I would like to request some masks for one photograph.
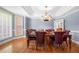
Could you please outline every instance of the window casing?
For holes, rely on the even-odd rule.
[[[12,14],[2,9],[0,9],[0,40],[2,40],[9,37],[12,37]]]

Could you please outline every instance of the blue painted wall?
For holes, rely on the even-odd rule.
[[[78,32],[79,28],[79,11],[77,12],[67,16],[63,19],[65,19],[65,25],[66,29],[75,30],[77,30]]]
[[[53,25],[54,27],[53,23],[54,24],[53,21],[54,20],[49,21],[45,21],[38,19],[31,19],[31,27],[34,29],[38,29],[36,30],[41,29],[53,29]]]
[[[72,32],[72,39],[78,42],[79,42],[79,15],[79,11],[76,12],[65,17],[64,16],[65,22],[65,28],[71,31],[76,31],[76,32]],[[78,31],[78,32],[77,32],[77,31]]]
[[[31,19],[27,17],[26,18],[26,29],[31,28]]]

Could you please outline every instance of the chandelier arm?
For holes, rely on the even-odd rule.
[[[45,12],[43,17],[42,15],[43,20],[46,21],[50,21],[52,18],[52,16],[48,15],[47,7],[49,6],[45,6]]]

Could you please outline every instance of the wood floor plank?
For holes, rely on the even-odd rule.
[[[30,44],[29,48],[27,48],[27,39],[25,38],[18,38],[20,39],[16,39],[6,43],[2,45],[0,45],[0,51],[6,48],[7,47],[12,46],[11,50],[12,48],[12,53],[79,53],[79,46],[74,43],[72,43],[72,47],[70,51],[69,48],[65,46],[64,48],[64,46],[60,47],[58,47],[58,48],[54,46],[47,47],[46,46],[44,50],[43,47],[39,47],[38,50],[36,50],[35,45],[35,41],[31,41]],[[10,49],[11,48],[7,49],[10,50]],[[3,53],[5,53],[4,51]]]

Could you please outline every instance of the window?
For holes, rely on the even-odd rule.
[[[54,29],[56,30],[58,28],[62,28],[63,31],[64,29],[64,19],[57,19],[59,20],[55,20],[54,23]]]
[[[22,16],[15,16],[15,36],[23,35],[24,30],[23,26],[24,28],[23,24],[23,20],[24,20]]]
[[[8,12],[2,9],[0,9],[0,40],[2,40],[9,37],[12,37],[12,14],[11,14]]]

